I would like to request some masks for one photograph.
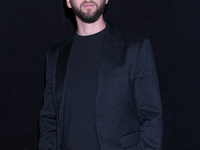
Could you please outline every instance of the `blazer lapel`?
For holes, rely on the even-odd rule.
[[[70,41],[70,42],[66,44],[60,48],[59,53],[57,66],[56,75],[56,89],[57,101],[58,105],[60,103],[64,103],[64,98],[63,100],[64,96],[63,95],[66,89],[66,86],[64,86],[66,81],[66,77],[69,64],[70,54],[73,43],[73,40]]]
[[[120,60],[120,55],[123,49],[124,43],[121,39],[122,36],[120,34],[117,30],[115,32],[114,30],[109,23],[107,23],[105,36],[103,48],[101,64],[99,72],[98,85],[96,101],[96,104],[97,106],[105,89],[109,78],[112,71],[118,63]]]

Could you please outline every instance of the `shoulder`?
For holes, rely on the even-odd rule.
[[[147,40],[148,42],[149,40],[147,38],[139,34],[130,32],[127,30],[119,28],[120,29],[118,29],[121,34],[122,34],[124,42],[126,43],[133,44],[137,44],[141,45],[143,42]]]
[[[147,48],[151,48],[151,43],[149,39],[148,38],[136,33],[132,33],[127,30],[125,30],[120,28],[116,29],[121,33],[123,42],[125,43],[126,47],[128,47],[132,49],[140,51],[142,47],[143,49],[145,46],[145,50]]]
[[[58,52],[59,54],[59,51],[62,47],[66,45],[72,41],[74,36],[72,35],[66,39],[58,44],[49,49],[47,53],[47,57],[52,57],[56,55]]]
[[[134,33],[130,32],[127,30],[117,27],[113,25],[109,27],[113,28],[112,29],[112,35],[116,35],[114,36],[117,37],[117,41],[118,41],[124,44],[123,49],[123,54],[127,56],[130,60],[136,59],[139,57],[137,56],[142,56],[142,58],[146,58],[148,54],[149,55],[152,55],[152,47],[150,42],[149,39],[139,34]]]
[[[70,37],[56,45],[49,49],[46,55],[46,63],[51,66],[56,63],[57,63],[58,58],[60,50],[61,49],[66,45],[68,45],[68,43],[69,43],[73,40],[73,36],[70,36]]]
[[[108,23],[108,33],[110,33],[110,35],[114,35],[114,37],[119,38],[126,44],[131,45],[141,45],[143,42],[148,41],[149,41],[148,38],[145,37],[139,34],[130,32],[128,30],[120,28],[121,27],[116,27],[116,26],[108,22],[107,25]]]

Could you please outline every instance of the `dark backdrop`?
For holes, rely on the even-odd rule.
[[[108,5],[108,8],[105,16],[110,22],[131,32],[139,33],[149,38],[152,43],[159,77],[164,115],[164,127],[163,150],[200,150],[200,91],[200,69],[200,53],[199,49],[200,21],[200,0],[115,0],[111,0]],[[68,36],[73,33],[74,28],[72,12],[64,6],[64,1],[52,0],[36,0],[32,1],[24,0],[1,0],[0,3],[0,122],[0,149],[5,150],[36,150],[38,138],[38,124],[39,112],[42,106],[42,102],[44,85],[44,70],[46,53],[49,48],[65,39]]]

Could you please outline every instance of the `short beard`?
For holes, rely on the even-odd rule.
[[[89,9],[86,13],[85,13],[81,11],[81,6],[80,7],[80,9],[77,7],[72,4],[74,3],[71,3],[72,7],[72,9],[75,15],[79,17],[83,22],[88,23],[93,23],[98,20],[103,13],[105,9],[106,3],[105,5],[105,1],[98,7],[99,6],[95,3],[92,3],[96,5],[97,9],[96,11],[92,13],[92,11],[91,13]],[[83,5],[84,4],[88,2],[84,2],[80,5]]]

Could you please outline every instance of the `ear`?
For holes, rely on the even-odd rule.
[[[110,1],[109,0],[105,0],[106,4]]]
[[[71,8],[71,4],[70,0],[66,0],[66,3],[69,8]]]

